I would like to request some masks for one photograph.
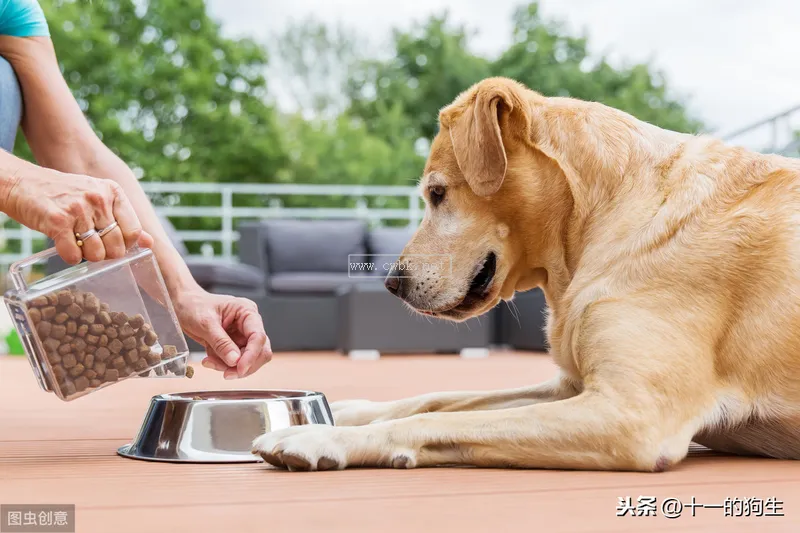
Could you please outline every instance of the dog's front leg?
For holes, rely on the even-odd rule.
[[[410,468],[443,465],[469,465],[481,467],[600,469],[648,471],[661,470],[681,460],[687,452],[693,430],[674,431],[677,422],[668,411],[659,412],[655,409],[632,409],[608,396],[595,392],[584,392],[570,399],[502,410],[421,414],[402,419],[356,427],[302,426],[265,434],[254,442],[254,451],[270,464],[295,470],[339,469],[351,466]]]
[[[491,410],[503,409],[559,400],[568,398],[578,394],[580,386],[564,376],[560,375],[550,380],[533,386],[493,391],[460,391],[438,392],[391,401],[380,402],[365,400],[344,400],[331,403],[331,408],[336,426],[358,426],[413,416],[421,413]]]

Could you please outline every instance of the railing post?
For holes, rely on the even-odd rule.
[[[222,195],[222,254],[225,260],[232,260],[233,228],[233,204],[232,199],[233,195],[231,187],[222,187],[221,195]]]
[[[416,189],[410,193],[408,198],[409,202],[409,224],[413,227],[411,228],[416,228],[419,222],[420,217],[419,198],[418,191],[417,193]]]
[[[24,258],[33,255],[33,248],[32,244],[33,236],[33,231],[29,228],[21,224],[21,254]]]

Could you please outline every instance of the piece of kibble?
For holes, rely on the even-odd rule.
[[[78,327],[77,334],[78,337],[85,337],[88,333],[88,325],[85,325],[85,324]]]
[[[107,327],[105,333],[108,337],[110,339],[115,339],[119,337],[118,329],[114,327]]]
[[[75,298],[72,292],[68,290],[63,290],[58,292],[58,304],[63,307],[66,307],[75,302]]]
[[[77,359],[75,355],[76,354],[68,354],[62,358],[62,364],[65,369],[70,369],[77,365]]]
[[[128,319],[127,315],[123,312],[119,312],[115,313],[111,313],[112,322],[118,326],[121,326],[125,324],[128,320]]]
[[[76,338],[68,334],[61,339],[62,344],[63,343],[70,343],[74,341],[75,339]]]
[[[138,358],[134,364],[133,366],[136,371],[141,371],[145,370],[148,366],[146,360],[142,358]]]
[[[86,353],[89,353],[93,354],[96,352],[97,348],[97,346],[91,345],[87,345],[86,349]]]
[[[98,337],[104,333],[105,327],[101,324],[94,323],[96,324],[91,324],[89,327],[89,333]]]
[[[84,365],[80,363],[77,363],[76,365],[69,369],[69,374],[73,377],[77,377],[81,375],[85,372],[86,369]]]
[[[147,363],[151,366],[157,365],[161,362],[161,358],[160,354],[159,354],[154,351],[149,351],[145,356]]]
[[[37,329],[38,335],[39,333],[40,338],[47,338],[50,334],[52,326],[52,323],[45,321],[43,321],[38,324]]]
[[[47,355],[49,362],[53,365],[60,363],[62,361],[62,357],[56,352],[52,352]]]
[[[44,346],[47,351],[52,352],[57,352],[61,344],[58,340],[51,338],[49,338],[43,342]]]
[[[68,335],[73,335],[73,336],[77,334],[78,327],[76,322],[71,320],[67,322],[66,326]]]
[[[90,387],[95,388],[99,387],[104,382],[100,379],[93,379],[91,380],[90,381]]]
[[[50,306],[42,308],[41,312],[43,320],[53,320],[57,313],[57,310],[55,306]]]
[[[73,294],[75,299],[75,303],[76,303],[81,306],[83,306],[84,300],[84,293],[79,291],[74,291]]]
[[[94,314],[90,313],[84,313],[80,315],[80,322],[81,322],[88,325],[94,324],[96,317]]]
[[[44,296],[40,296],[40,297],[35,298],[29,303],[33,306],[38,307],[44,307],[48,305],[48,301],[46,297]]]
[[[144,317],[140,314],[138,314],[130,318],[128,322],[132,328],[137,329],[141,328],[144,324],[145,322]]]
[[[98,346],[102,347],[107,346],[109,342],[109,338],[105,335],[101,335],[98,342]]]
[[[70,318],[74,319],[78,319],[83,313],[83,308],[79,305],[76,302],[67,307],[66,312]]]
[[[121,341],[119,339],[115,339],[111,341],[110,342],[108,346],[109,349],[112,353],[117,354],[121,351],[123,346]]]
[[[35,308],[31,308],[28,312],[29,315],[31,320],[34,325],[38,325],[40,322],[42,318],[41,312],[39,309]]]
[[[133,369],[131,367],[127,366],[119,370],[120,377],[124,378],[129,376],[133,373]]]
[[[149,330],[145,335],[144,337],[144,341],[147,346],[152,346],[157,342],[158,338],[156,334],[153,330]]]
[[[108,312],[110,308],[109,304],[103,302],[100,306],[101,311],[106,312]]]
[[[109,358],[111,354],[110,350],[106,347],[100,347],[96,349],[95,356],[96,360],[103,362]]]
[[[72,351],[72,347],[68,344],[61,344],[57,350],[59,355],[63,356]]]
[[[63,382],[67,375],[67,371],[59,364],[53,366],[53,373],[58,383]]]
[[[58,305],[58,297],[55,293],[51,293],[47,295],[46,296],[46,297],[50,306],[54,306]]]
[[[80,376],[75,379],[74,384],[75,382],[75,387],[78,392],[81,392],[85,390],[89,385],[89,379],[85,376]]]
[[[122,342],[123,348],[127,350],[135,350],[137,347],[137,340],[133,337],[126,337]]]
[[[163,353],[162,358],[165,359],[172,358],[176,356],[178,354],[176,346],[172,345],[165,345],[163,348]]]
[[[86,353],[84,352],[79,352],[75,354],[77,359],[78,363],[83,363],[85,359],[86,355]]]
[[[66,379],[61,387],[62,394],[66,397],[70,397],[76,393],[76,387],[74,383],[68,379]]]
[[[113,382],[118,380],[120,375],[118,370],[116,369],[107,369],[104,375],[104,378],[106,382]]]
[[[85,356],[83,363],[87,368],[91,368],[94,364],[95,358],[96,360],[96,355],[94,354],[87,353]]]
[[[97,373],[98,377],[101,377],[105,374],[107,367],[106,363],[100,361],[96,361],[93,368],[96,373]]]
[[[51,329],[50,336],[52,338],[60,340],[66,336],[66,327],[63,325],[53,325]]]
[[[114,368],[118,370],[126,366],[126,364],[125,360],[123,356],[119,356],[114,359],[113,358],[112,364]]]
[[[83,307],[89,312],[93,314],[97,314],[100,310],[100,303],[98,298],[94,294],[90,293],[86,293],[84,296]]]
[[[185,373],[185,377],[190,378],[190,379],[193,377],[194,373],[194,368],[191,366],[187,366],[186,369]]]
[[[135,332],[130,324],[126,323],[119,328],[119,339],[125,339],[129,337],[132,337]]]
[[[125,360],[130,364],[133,364],[140,360],[139,354],[138,350],[133,349],[135,350],[130,350],[126,352],[125,356]]]
[[[105,311],[101,311],[98,315],[97,319],[99,323],[103,325],[104,326],[110,326],[112,323],[111,317],[109,313]]]
[[[86,342],[91,345],[97,345],[99,341],[99,337],[95,335],[89,334],[85,337]]]
[[[69,318],[68,314],[61,312],[63,313],[59,313],[54,317],[53,321],[57,324],[62,324],[66,323]]]
[[[98,376],[97,375],[96,371],[90,368],[85,371],[84,376],[85,376],[90,380],[94,379]]]
[[[79,337],[78,337],[71,344],[74,351],[81,352],[85,350],[87,346],[85,340]]]

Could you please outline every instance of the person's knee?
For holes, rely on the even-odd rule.
[[[20,123],[22,115],[22,96],[20,86],[15,72],[11,64],[4,58],[0,56],[0,148],[9,151],[13,150],[17,133]]]

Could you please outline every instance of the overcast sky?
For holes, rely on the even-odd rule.
[[[587,30],[593,51],[613,54],[617,59],[638,60],[653,59],[656,66],[665,72],[672,88],[689,98],[690,109],[699,116],[713,129],[725,133],[800,103],[800,0],[540,0],[543,16],[563,19],[574,31]],[[406,27],[414,21],[449,10],[453,19],[479,31],[473,42],[475,50],[488,55],[495,55],[510,43],[511,35],[511,13],[520,0],[210,0],[211,15],[223,22],[225,32],[234,35],[248,35],[262,41],[276,34],[289,22],[312,14],[322,20],[345,23],[378,43],[386,40],[392,27]]]

